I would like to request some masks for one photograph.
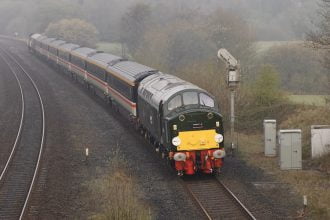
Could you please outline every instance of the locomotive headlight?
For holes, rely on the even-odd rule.
[[[181,143],[181,141],[179,137],[174,137],[172,140],[172,144],[175,146],[179,146]]]
[[[173,158],[175,161],[185,161],[186,159],[186,154],[184,153],[178,152],[177,154],[176,152]]]
[[[182,123],[185,119],[185,116],[184,115],[180,115],[179,118],[179,119]]]
[[[226,156],[226,152],[224,150],[220,149],[213,152],[213,157],[217,159],[224,158]]]
[[[216,143],[220,143],[223,142],[223,138],[224,140],[223,135],[219,134],[216,134],[215,137],[215,141]]]
[[[216,127],[220,127],[220,122],[218,121],[216,121]]]
[[[177,129],[177,125],[173,125],[173,130],[176,131]]]
[[[209,119],[212,119],[214,116],[212,112],[209,112],[207,115],[208,120]]]

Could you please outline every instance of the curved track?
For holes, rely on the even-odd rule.
[[[21,124],[14,144],[10,155],[7,161],[6,165],[1,174],[0,181],[0,219],[22,219],[24,215],[37,175],[39,169],[41,157],[43,149],[45,136],[45,115],[43,101],[35,83],[29,74],[17,61],[11,54],[0,48],[0,58],[2,58],[8,66],[19,82],[22,94],[23,110],[22,108]]]
[[[2,117],[5,117],[6,123],[2,121],[2,129],[4,129],[1,138],[6,139],[5,143],[1,143],[3,144],[0,149],[1,154],[0,167],[0,180],[2,179],[9,164],[9,162],[12,157],[17,145],[20,135],[22,128],[24,118],[25,106],[24,99],[24,95],[21,84],[17,76],[14,72],[9,71],[12,75],[16,81],[19,92],[20,106],[20,112],[16,115],[11,106],[1,106],[4,108],[6,107],[12,111],[11,115],[6,114]],[[9,99],[14,99],[13,95],[8,89],[4,92]],[[0,59],[4,62],[4,57],[0,54]],[[15,121],[16,119],[20,122],[16,125]],[[10,143],[11,145],[13,140],[14,144],[10,149]],[[12,103],[7,103],[7,105],[12,105]],[[17,134],[14,134],[17,129]],[[9,126],[13,124],[15,126]],[[8,136],[14,136],[12,138]],[[19,128],[14,128],[17,126]]]
[[[184,177],[183,180],[183,184],[185,188],[201,210],[207,219],[211,220],[216,219],[251,219],[255,220],[256,219],[252,214],[224,184],[214,177]]]

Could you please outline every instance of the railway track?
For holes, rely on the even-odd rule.
[[[39,168],[45,139],[45,113],[42,99],[40,93],[36,84],[28,73],[11,54],[0,47],[0,59],[3,59],[15,77],[20,86],[22,101],[22,112],[20,124],[16,139],[4,168],[1,172],[0,181],[0,219],[22,219],[26,211],[28,202],[32,192],[33,187],[35,183]]]
[[[214,177],[200,177],[183,177],[182,182],[184,187],[193,199],[198,207],[200,208],[202,213],[205,215],[206,219],[212,220],[215,219],[250,219],[254,220],[256,219],[231,191],[222,183]]]

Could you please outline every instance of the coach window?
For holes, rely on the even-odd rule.
[[[175,97],[171,99],[172,100],[168,102],[168,110],[171,111],[181,106],[182,106],[182,102],[181,95],[179,95],[175,96]]]
[[[61,58],[62,58],[68,61],[70,60],[70,54],[67,52],[61,52]]]
[[[107,74],[107,79],[108,85],[113,86],[113,78],[108,72]]]
[[[85,69],[84,62],[84,60],[76,56],[72,56],[72,57],[71,61],[74,62],[72,63],[78,66],[83,69]]]
[[[213,108],[215,106],[214,101],[212,98],[204,93],[200,93],[199,98],[200,96],[200,104],[204,106],[211,107]]]
[[[52,47],[49,48],[51,49],[49,49],[52,54],[56,55],[56,49]]]
[[[65,53],[63,51],[59,50],[59,57],[63,59],[66,59]]]
[[[133,96],[132,87],[121,80],[116,78],[113,78],[113,87],[119,92],[123,95],[130,100],[134,99],[133,98]]]
[[[183,93],[183,101],[184,105],[194,105],[198,104],[198,94],[195,92],[187,92]]]
[[[87,68],[88,72],[89,72],[93,75],[100,79],[104,80],[105,78],[105,70],[101,68],[96,65],[89,63],[88,62]]]

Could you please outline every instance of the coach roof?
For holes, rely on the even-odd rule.
[[[69,52],[80,47],[79,45],[70,43],[65,43],[67,44],[60,45],[58,48],[58,49]]]
[[[42,39],[41,42],[44,44],[48,45],[52,42],[56,40],[56,38],[44,38],[46,39]]]
[[[95,54],[96,54],[97,51],[94,49],[89,48],[85,47],[79,47],[81,48],[73,49],[71,52],[72,55],[77,56],[84,59],[87,57],[91,56]]]
[[[58,40],[54,41],[50,43],[49,42],[49,46],[57,48],[57,47],[66,43],[65,41],[61,40]]]
[[[124,60],[121,57],[110,54],[105,53],[101,52],[102,53],[97,53],[87,58],[89,62],[97,65],[101,65],[102,67],[107,68],[108,65],[111,65],[119,61]]]
[[[153,74],[158,71],[150,67],[134,62],[125,60],[125,61],[118,62],[113,65],[108,67],[108,71],[114,73],[115,73],[129,80],[130,81],[134,82],[142,80],[143,78],[149,75]]]

